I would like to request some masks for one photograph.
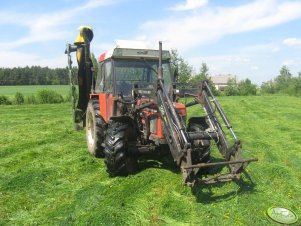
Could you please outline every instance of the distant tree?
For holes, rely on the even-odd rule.
[[[240,82],[239,83],[238,85],[239,95],[244,96],[252,95],[256,95],[256,85],[254,84],[252,84],[251,80],[247,78],[247,79]]]
[[[235,96],[239,95],[238,85],[236,81],[236,79],[232,78],[228,80],[227,85],[225,88],[224,92],[226,96]]]
[[[212,81],[209,75],[209,68],[206,63],[203,62],[199,70],[199,71],[190,81],[192,84],[197,85],[200,81],[205,80],[207,80],[210,88],[212,91],[214,95],[219,95],[219,93]]]
[[[264,93],[282,93],[290,95],[299,96],[301,96],[301,72],[298,73],[298,76],[293,76],[288,67],[286,66],[282,66],[279,72],[279,74],[274,80],[274,82],[271,82],[263,83],[261,87],[261,92]]]
[[[0,68],[0,85],[41,85],[62,84],[60,85],[68,84],[68,68],[58,68],[52,69],[47,67],[33,66],[29,67],[27,66],[22,68],[21,67],[7,68]]]
[[[171,50],[171,56],[172,66],[173,72],[177,66],[178,70],[178,82],[182,83],[186,83],[191,80],[192,69],[193,69],[191,65],[189,65],[189,63],[181,57],[176,49],[172,49],[174,50]]]
[[[292,79],[292,75],[289,70],[287,66],[284,65],[280,70],[280,74],[275,78],[275,85],[276,91],[286,93],[288,92],[290,84]]]
[[[198,73],[193,77],[191,78],[190,82],[194,84],[196,84],[200,82],[202,80],[207,80],[211,79],[209,77],[209,68],[206,63],[203,62]]]
[[[299,74],[297,78],[296,79],[295,86],[295,90],[296,96],[300,97],[301,95],[301,74],[299,71]]]
[[[274,82],[270,81],[268,82],[262,83],[261,87],[260,87],[262,95],[263,94],[274,94],[276,92],[275,87],[275,86]]]
[[[293,77],[289,87],[289,91],[288,94],[301,97],[301,74],[299,73],[298,77]]]

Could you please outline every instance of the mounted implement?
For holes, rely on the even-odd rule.
[[[88,149],[91,154],[104,157],[108,172],[110,176],[126,175],[136,171],[141,153],[158,152],[163,148],[168,148],[176,164],[181,168],[184,184],[189,185],[200,183],[208,184],[223,181],[239,179],[242,171],[249,163],[258,159],[242,159],[241,143],[235,134],[232,127],[223,110],[211,91],[207,81],[200,81],[195,94],[190,94],[193,98],[188,104],[178,103],[178,90],[176,86],[176,74],[171,74],[170,55],[169,51],[162,50],[161,41],[159,45],[159,50],[141,49],[133,47],[127,48],[120,46],[99,56],[98,73],[95,77],[91,71],[92,66],[89,52],[90,36],[84,32],[90,33],[92,29],[87,28],[80,31],[84,42],[76,46],[68,44],[66,52],[70,58],[70,52],[80,50],[84,52],[82,61],[87,63],[79,64],[79,79],[79,90],[80,94],[78,108],[73,111],[77,113],[74,118],[75,123],[82,122],[86,129]],[[208,178],[204,176],[202,168],[208,168],[217,165],[228,165],[229,173]],[[224,160],[220,162],[210,162],[211,146],[214,142],[217,146]],[[200,115],[187,119],[186,109],[198,104]],[[234,142],[231,146],[223,130],[221,120],[226,125],[233,137]],[[80,100],[87,104],[80,104]],[[80,84],[85,84],[83,88]]]

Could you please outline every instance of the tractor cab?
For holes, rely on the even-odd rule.
[[[154,50],[136,49],[122,48],[118,47],[101,55],[99,59],[99,68],[95,86],[95,93],[111,93],[115,96],[121,96],[126,99],[133,99],[133,90],[138,88],[140,96],[148,96],[154,93],[157,80],[157,77],[159,50]],[[170,55],[169,51],[163,51],[163,58],[162,65],[163,69],[164,85],[166,89],[171,93],[172,91],[171,87],[172,77],[170,62]]]

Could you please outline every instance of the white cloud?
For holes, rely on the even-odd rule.
[[[0,43],[0,48],[8,50],[14,49],[21,46],[34,43],[51,41],[56,40],[61,40],[66,39],[71,32],[64,31],[63,26],[71,22],[74,17],[85,11],[110,4],[114,4],[114,1],[100,0],[91,0],[86,3],[76,7],[64,10],[62,10],[46,14],[21,13],[11,12],[0,12],[0,18],[5,18],[0,20],[0,24],[11,24],[21,26],[28,28],[28,32],[25,36],[15,40],[8,42],[4,42]]]
[[[99,54],[101,54],[108,51],[109,50],[113,49],[116,46],[113,41],[111,42],[107,42],[109,43],[103,42],[92,42],[91,44],[91,48],[92,52]],[[98,57],[97,55],[96,58]]]
[[[279,45],[281,45],[277,42],[272,42],[270,43],[258,44],[246,46],[240,48],[240,52],[244,53],[248,53],[250,55],[270,55],[271,53],[275,54],[280,51]]]
[[[258,66],[251,66],[251,70],[257,71],[259,68]]]
[[[301,47],[301,39],[297,38],[288,38],[284,40],[283,39],[283,44],[288,46],[291,47]]]
[[[215,41],[229,34],[241,33],[275,26],[301,17],[301,2],[295,1],[286,1],[268,0],[264,1],[258,0],[244,5],[232,7],[208,7],[192,14],[178,15],[172,15],[167,19],[152,21],[148,21],[143,24],[142,23],[140,36],[142,32],[151,42],[155,42],[164,39],[169,48],[176,48],[182,51],[204,44]]]
[[[171,10],[176,11],[183,11],[195,9],[205,6],[208,2],[208,0],[186,0],[185,3],[180,3],[175,5],[174,7],[170,8]]]
[[[295,59],[288,59],[284,60],[281,64],[287,66],[293,66],[297,65],[297,63]]]
[[[3,67],[22,67],[38,65],[44,67],[56,68],[59,67],[63,68],[67,66],[67,56],[61,52],[57,54],[50,56],[47,54],[42,55],[28,52],[23,52],[15,50],[0,50],[0,68]],[[107,51],[107,50],[111,49],[116,45],[113,43],[104,43],[98,44],[92,43],[91,48],[92,52],[99,54]],[[77,65],[75,57],[75,54],[72,54],[73,66]],[[100,55],[95,55],[96,59],[98,59]]]
[[[41,43],[59,40],[65,40],[73,33],[65,29],[65,25],[69,24],[79,15],[89,10],[99,7],[115,3],[120,0],[115,1],[99,0],[90,0],[85,3],[75,7],[48,13],[41,14],[29,13],[21,13],[10,11],[0,11],[0,25],[11,25],[24,27],[27,29],[25,34],[21,37],[7,42],[0,42],[0,67],[19,67],[35,65],[46,66],[55,68],[58,67],[65,67],[67,64],[67,59],[65,54],[62,54],[63,51],[51,56],[47,54],[42,56],[39,54],[34,53],[34,48],[32,52],[23,52],[18,50],[19,47],[36,43]],[[92,48],[94,47],[92,42]]]
[[[260,44],[242,47],[238,49],[234,49],[231,54],[206,55],[206,54],[199,55],[196,57],[187,58],[188,62],[192,64],[195,68],[199,68],[201,63],[204,62],[207,64],[210,70],[209,72],[211,75],[224,74],[230,74],[237,75],[240,79],[244,79],[249,78],[253,82],[257,84],[261,84],[261,82],[265,81],[277,76],[278,71],[281,66],[281,61],[286,57],[281,54],[276,56],[272,55],[272,50],[277,47],[277,43],[266,43],[264,44]],[[292,63],[292,61],[286,61],[286,63]]]
[[[0,67],[23,67],[28,66],[37,65],[45,67],[47,66],[53,68],[62,67],[66,67],[67,63],[67,59],[66,55],[62,54],[56,55],[57,56],[46,57],[48,56],[41,57],[40,55],[15,51],[0,51]]]
[[[270,50],[274,53],[276,53],[280,51],[280,48],[279,47],[275,47]]]
[[[198,68],[198,65],[204,62],[209,64],[210,71],[213,68],[216,74],[217,71],[222,71],[222,73],[229,73],[231,72],[227,71],[230,66],[231,68],[234,64],[237,65],[248,65],[250,61],[251,60],[247,57],[241,54],[229,54],[225,55],[220,55],[204,56],[192,57],[187,60],[195,67],[193,68]]]

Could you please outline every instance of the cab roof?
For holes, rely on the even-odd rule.
[[[121,48],[117,47],[105,53],[101,54],[99,59],[99,63],[107,59],[112,58],[134,59],[142,59],[140,58],[149,59],[158,59],[159,57],[159,50],[147,49],[139,49],[125,48]],[[162,53],[162,58],[163,60],[167,60],[171,58],[170,53],[168,50],[163,50]]]

